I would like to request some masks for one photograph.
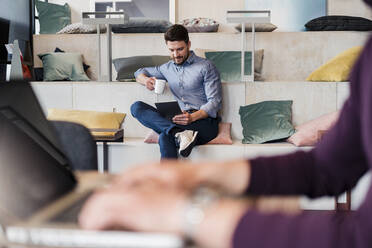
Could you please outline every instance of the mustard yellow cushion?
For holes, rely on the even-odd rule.
[[[310,76],[305,80],[310,81],[331,81],[336,82],[347,81],[351,70],[363,47],[358,46],[349,49],[341,53],[327,62],[323,65],[310,74]]]
[[[119,129],[125,118],[126,114],[124,113],[106,112],[88,111],[76,110],[54,109],[48,109],[48,119],[58,121],[66,121],[78,123],[83,125],[90,129],[95,128],[115,129]]]
[[[97,137],[114,137],[116,133],[117,132],[103,132],[91,131],[92,136]]]

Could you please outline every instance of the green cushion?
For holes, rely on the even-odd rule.
[[[89,79],[85,73],[83,67],[83,59],[81,54],[75,53],[46,53],[37,55],[41,59],[43,63],[44,73],[44,81],[58,81],[62,80],[81,81],[89,81]]]
[[[221,81],[226,82],[234,82],[241,81],[241,52],[237,51],[221,51],[219,52],[206,52],[205,55],[207,59],[211,60],[218,70],[220,74]],[[251,75],[251,52],[245,52],[245,75]]]
[[[243,129],[243,137],[242,143],[249,144],[247,143],[257,144],[286,138],[294,134],[295,130],[291,122],[292,118],[292,101],[265,101],[258,103],[240,107],[239,112]]]
[[[40,26],[40,34],[55,34],[63,28],[71,23],[71,11],[69,6],[67,3],[63,5],[48,3],[40,1],[35,2],[37,8]]]

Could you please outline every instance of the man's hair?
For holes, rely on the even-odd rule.
[[[168,28],[164,35],[164,38],[166,42],[169,41],[184,41],[187,45],[189,41],[188,30],[182,25],[176,24]]]

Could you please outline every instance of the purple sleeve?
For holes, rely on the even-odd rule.
[[[370,248],[372,244],[369,232],[370,228],[370,222],[363,218],[359,212],[325,212],[320,211],[312,212],[307,212],[294,216],[287,216],[280,214],[261,214],[255,211],[249,211],[241,218],[232,241],[234,248],[253,248],[257,247],[262,248],[336,248]]]
[[[355,185],[360,176],[367,171],[367,163],[363,151],[366,147],[361,147],[360,132],[358,126],[358,121],[349,101],[345,105],[339,121],[336,126],[312,152],[300,152],[285,156],[279,156],[271,158],[259,158],[252,161],[252,172],[251,183],[247,193],[262,194],[305,194],[311,197],[339,194]],[[235,230],[232,243],[234,248],[258,247],[263,248],[314,248],[363,248],[372,247],[372,239],[370,233],[372,229],[372,216],[370,212],[372,208],[372,192],[370,187],[369,193],[361,208],[354,212],[309,211],[293,216],[288,216],[281,214],[264,214],[254,210],[248,210],[242,218]],[[354,122],[348,122],[351,118]]]
[[[372,40],[370,39],[360,57],[357,61],[352,71],[350,79],[350,97],[345,103],[342,109],[338,120],[334,127],[325,134],[320,142],[316,145],[314,149],[308,152],[299,152],[288,155],[254,159],[250,161],[251,165],[251,179],[249,187],[246,192],[248,194],[262,194],[266,195],[273,194],[290,194],[295,195],[304,194],[310,197],[317,197],[327,195],[337,195],[353,187],[359,179],[369,168],[368,164],[372,161],[372,143],[368,143],[372,136],[369,132],[372,128],[372,101],[372,88],[371,84],[372,72],[370,68],[370,61],[372,57]],[[369,156],[371,161],[367,161]]]
[[[372,165],[372,71],[370,67],[370,61],[372,57],[372,44],[370,40],[367,44],[361,57],[355,65],[351,78],[351,94],[343,108],[339,120],[333,129],[329,131],[315,149],[309,152],[298,152],[293,154],[268,158],[259,158],[252,160],[251,181],[246,193],[251,194],[305,194],[311,197],[339,194],[355,185],[358,180]],[[372,247],[372,237],[370,233],[372,229],[372,184],[364,201],[357,211],[348,212],[324,211],[306,211],[298,215],[288,216],[281,214],[264,214],[254,210],[248,210],[240,220],[235,230],[232,242],[234,248],[251,247],[270,248],[274,247],[283,248],[336,248],[366,248]]]

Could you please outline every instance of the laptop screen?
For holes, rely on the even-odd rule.
[[[76,181],[73,175],[68,168],[68,163],[61,149],[53,129],[49,124],[44,115],[31,87],[28,83],[20,82],[13,82],[11,83],[0,83],[0,220],[9,220],[9,216],[16,219],[23,219],[29,217],[35,212],[74,188]]]

